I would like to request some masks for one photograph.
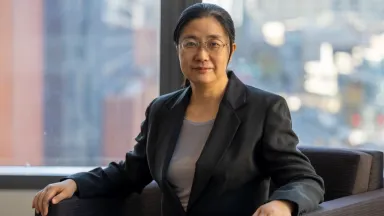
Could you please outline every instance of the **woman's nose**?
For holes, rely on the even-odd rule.
[[[209,53],[203,43],[197,50],[195,55],[195,59],[200,61],[204,61],[209,60]]]

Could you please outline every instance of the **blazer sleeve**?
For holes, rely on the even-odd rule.
[[[151,106],[153,104],[153,100],[146,110],[145,115],[145,119],[141,125],[141,131],[135,139],[137,142],[132,151],[126,153],[125,160],[118,163],[112,162],[105,168],[98,167],[88,172],[84,172],[75,174],[61,180],[72,179],[77,183],[77,190],[76,195],[82,198],[86,198],[98,196],[126,196],[133,192],[141,193],[144,187],[152,181],[152,177],[150,173],[147,161],[146,148],[148,125],[150,120],[148,119]]]
[[[267,173],[271,178],[277,189],[271,196],[269,201],[274,200],[283,200],[292,202],[295,207],[293,215],[300,215],[306,212],[311,211],[317,208],[319,203],[323,202],[324,196],[324,183],[322,178],[317,175],[308,158],[297,149],[298,138],[292,129],[291,115],[285,99],[279,96],[270,106],[267,112],[267,116],[265,122],[262,143],[262,155]]]

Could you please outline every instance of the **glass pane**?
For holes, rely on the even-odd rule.
[[[121,160],[134,145],[146,107],[159,93],[159,76],[160,0],[67,0],[63,1],[41,0],[28,1],[16,0],[2,0],[0,4],[0,64],[0,165],[93,166],[105,165],[113,160]]]
[[[291,109],[294,129],[297,133],[301,141],[301,145],[314,145],[336,147],[384,149],[384,12],[384,6],[376,1],[354,1],[276,0],[204,0],[204,2],[215,3],[227,9],[234,19],[236,30],[238,48],[229,67],[247,84],[279,94],[285,97]]]

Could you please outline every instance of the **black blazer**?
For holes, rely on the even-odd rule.
[[[324,185],[322,178],[316,174],[308,159],[297,149],[298,139],[292,130],[290,113],[286,101],[281,97],[243,84],[232,71],[228,72],[229,81],[211,132],[199,159],[196,164],[196,169],[188,207],[185,213],[177,196],[167,180],[166,175],[184,118],[185,111],[189,103],[191,92],[190,87],[157,98],[147,107],[145,120],[141,126],[141,131],[136,139],[137,143],[132,151],[127,153],[125,161],[118,163],[113,162],[105,169],[98,168],[86,173],[80,173],[70,176],[78,185],[78,196],[83,197],[128,195],[133,192],[141,192],[143,188],[153,180],[157,182],[162,192],[162,211],[164,216],[171,216],[188,215],[193,216],[210,215],[238,215],[251,216],[259,206],[271,200],[288,200],[294,203],[296,208],[293,215],[298,215],[314,209],[323,201]],[[269,182],[270,178],[278,189],[269,196]]]

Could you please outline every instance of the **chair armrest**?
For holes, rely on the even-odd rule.
[[[122,199],[110,198],[100,198],[84,199],[80,199],[75,196],[71,198],[64,200],[57,204],[54,205],[50,204],[48,212],[48,216],[99,216],[118,215],[122,215]],[[40,214],[35,214],[35,216],[40,216]]]
[[[383,215],[384,209],[384,189],[380,189],[373,191],[359,194],[340,198],[322,203],[318,209],[312,212],[307,213],[302,215],[309,216],[346,216],[344,215],[353,216],[360,216],[364,215],[375,216],[379,216]]]
[[[141,195],[133,193],[124,198],[111,198],[103,197],[84,199],[80,199],[75,196],[69,199],[64,200],[55,205],[50,204],[48,216],[111,216],[109,215],[117,216],[130,214],[136,216],[161,214],[161,209],[160,204],[161,194],[160,190],[155,182],[153,182],[146,186]],[[36,214],[35,214],[35,216],[41,216]]]

